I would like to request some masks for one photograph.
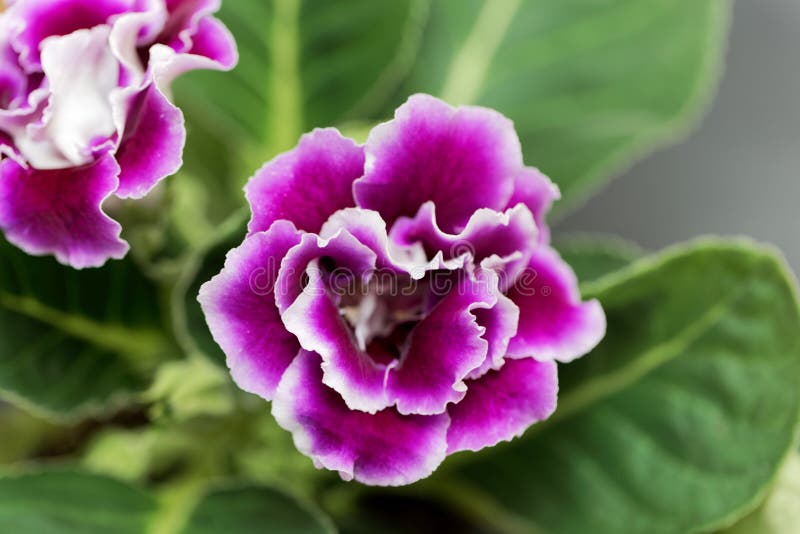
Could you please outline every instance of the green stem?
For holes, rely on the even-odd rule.
[[[452,104],[470,104],[475,102],[482,88],[492,61],[511,23],[521,4],[521,0],[487,0],[475,20],[475,24],[451,63],[441,92],[442,98]]]
[[[267,139],[267,154],[272,155],[283,151],[294,145],[302,131],[303,116],[302,109],[302,88],[300,68],[299,30],[300,0],[273,0],[274,11],[272,21],[270,50],[272,58],[272,68],[269,87],[270,95],[269,101],[270,119]]]

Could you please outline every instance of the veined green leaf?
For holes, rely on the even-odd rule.
[[[240,63],[231,73],[193,72],[176,83],[178,101],[186,112],[189,131],[185,161],[187,171],[205,182],[216,200],[215,220],[220,220],[242,202],[241,186],[257,167],[277,153],[292,147],[302,133],[315,127],[328,126],[362,118],[383,110],[389,98],[414,62],[430,0],[231,0],[223,3],[219,15],[236,37],[240,54]]]
[[[53,259],[29,257],[3,240],[0,240],[0,397],[58,418],[70,418],[112,409],[144,385],[142,373],[170,346],[159,329],[160,313],[155,288],[127,261],[113,262],[101,270],[78,271],[58,265]]]
[[[151,534],[159,531],[165,511],[160,508],[166,504],[134,486],[113,478],[76,470],[45,470],[37,472],[0,478],[0,531],[18,534]],[[331,522],[318,510],[279,491],[265,486],[247,485],[209,490],[196,502],[190,502],[185,525],[172,525],[176,530],[194,534],[217,534],[258,532],[303,533],[333,533]]]
[[[682,135],[697,119],[718,78],[728,24],[729,3],[725,0],[524,0],[442,0],[433,3],[419,58],[398,100],[418,91],[439,95],[454,104],[479,104],[497,109],[515,121],[527,163],[539,167],[558,183],[565,198],[555,206],[557,213],[576,205],[620,168],[653,149]]]
[[[120,534],[143,534],[146,530],[147,522],[156,509],[155,499],[139,490],[111,478],[77,471],[44,471],[35,473],[9,477],[0,477],[0,531],[17,534],[98,534],[112,532]]]
[[[767,492],[780,465],[794,447],[800,416],[800,315],[795,284],[780,258],[771,251],[740,241],[702,241],[645,259],[585,286],[586,296],[600,298],[608,318],[608,336],[592,354],[560,369],[561,388],[558,408],[551,420],[533,427],[524,438],[471,457],[463,456],[439,480],[462,502],[481,503],[470,510],[487,517],[506,517],[506,524],[520,524],[546,532],[671,533],[703,531],[726,526],[755,507]]]
[[[614,236],[585,234],[587,235],[569,235],[557,238],[554,245],[562,257],[572,268],[581,283],[587,283],[623,268],[644,255],[644,251],[638,245]]]
[[[729,529],[724,530],[724,534],[795,534],[800,524],[800,454],[794,454],[788,460],[781,470],[777,481],[770,494],[762,505],[755,511]]]

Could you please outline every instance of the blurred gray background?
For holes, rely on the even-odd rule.
[[[655,249],[702,234],[747,235],[776,245],[785,253],[796,273],[800,273],[800,0],[738,0],[735,5],[725,73],[712,107],[699,128],[680,144],[649,157],[612,182],[610,186],[556,225],[556,234],[571,231],[613,233],[632,240],[647,248]]]

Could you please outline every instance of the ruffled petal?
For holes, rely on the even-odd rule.
[[[224,25],[209,15],[219,10],[220,6],[220,0],[166,0],[166,6],[168,13],[168,21],[161,34],[158,38],[158,42],[165,44],[177,52],[205,56],[229,68],[236,63],[236,52],[235,43],[230,33]]]
[[[206,57],[219,64],[226,69],[233,68],[239,59],[234,38],[225,25],[217,19],[210,17],[205,17],[198,22],[197,32],[192,37],[192,45],[189,50],[189,54]]]
[[[454,269],[463,265],[463,261],[446,261],[441,253],[428,260],[426,253],[420,243],[415,243],[408,245],[401,245],[389,239],[386,229],[386,224],[377,212],[358,208],[346,208],[335,213],[325,222],[319,233],[320,237],[324,239],[329,239],[344,229],[376,254],[376,269],[385,274],[393,273],[406,274],[415,280],[421,279],[429,271],[437,269]]]
[[[93,28],[107,23],[112,16],[127,12],[134,8],[134,0],[28,0],[12,4],[5,15],[20,25],[14,31],[12,41],[19,53],[22,65],[30,72],[41,70],[42,64],[40,56],[41,45],[46,38],[53,36],[65,36],[78,30]]]
[[[119,168],[112,156],[103,153],[96,162],[88,166],[46,171],[24,168],[10,158],[0,162],[0,225],[9,241],[32,255],[54,254],[59,262],[78,268],[102,266],[109,258],[120,259],[126,254],[129,245],[119,238],[121,227],[101,210],[102,202],[117,188]]]
[[[89,30],[80,30],[65,36],[49,38],[43,43],[41,61],[51,94],[40,125],[29,126],[29,135],[34,139],[48,139],[60,157],[55,158],[43,157],[40,151],[22,151],[33,168],[49,169],[83,165],[93,160],[93,148],[114,134],[116,130],[109,95],[118,86],[119,66],[108,45],[110,27],[99,26]]]
[[[140,198],[146,195],[161,179],[178,171],[182,164],[182,154],[186,136],[182,112],[167,99],[152,83],[148,88],[136,95],[126,123],[124,135],[117,152],[117,158],[121,168],[120,185],[116,195],[121,198]]]
[[[352,282],[357,288],[368,282],[375,268],[376,254],[346,231],[341,230],[327,240],[312,234],[304,235],[300,244],[289,252],[283,262],[277,282],[278,289],[275,298],[286,329],[295,334],[304,349],[318,353],[323,359],[324,383],[338,391],[350,408],[374,413],[388,406],[383,388],[386,366],[375,362],[365,353],[359,351],[351,332],[339,312],[337,299],[339,295],[329,292],[328,281],[324,280],[320,261],[323,257],[328,266],[325,275],[335,271],[353,278]],[[349,284],[348,280],[337,280],[337,284]]]
[[[576,277],[571,269],[554,250],[548,247],[541,247],[532,257],[527,268],[507,294],[520,310],[518,333],[510,342],[507,356],[517,358],[532,356],[541,361],[555,360],[563,362],[569,362],[587,353],[596,346],[605,334],[606,320],[600,303],[595,300],[582,303]]]
[[[355,182],[354,191],[358,206],[379,211],[390,227],[400,216],[413,216],[425,201],[433,201],[439,210],[437,214],[441,227],[448,232],[459,231],[479,208],[504,209],[512,194],[514,178],[523,167],[520,144],[511,121],[494,111],[477,107],[463,107],[455,109],[438,99],[425,95],[414,95],[395,112],[395,119],[372,129],[366,144],[366,174]]]
[[[275,158],[260,169],[244,189],[252,211],[252,218],[248,227],[250,232],[257,232],[272,224],[274,220],[283,219],[292,221],[299,229],[311,232],[318,232],[326,220],[336,211],[355,205],[352,193],[352,183],[364,173],[364,150],[351,140],[344,137],[335,128],[316,129],[301,138],[296,148]]]
[[[490,372],[479,379],[469,381],[467,395],[461,402],[447,408],[452,421],[448,431],[448,454],[464,450],[476,451],[520,436],[529,426],[550,416],[556,408],[558,385],[556,364],[552,361],[542,362],[529,358],[518,360],[508,360],[500,370]]]
[[[313,351],[321,355],[323,374],[321,378],[322,382],[338,392],[349,409],[373,413],[390,406],[384,386],[388,366],[373,360],[367,353],[360,351],[333,298],[328,293],[320,271],[315,262],[307,268],[308,282],[301,294],[283,314],[285,329],[295,334],[304,350]]]
[[[470,218],[463,230],[457,233],[447,233],[441,230],[437,221],[436,206],[431,202],[425,202],[413,218],[400,217],[391,229],[390,237],[392,244],[407,247],[420,243],[430,257],[440,252],[446,260],[460,257],[466,254],[477,264],[487,258],[496,257],[491,263],[501,277],[501,287],[505,287],[514,281],[517,274],[526,264],[537,244],[537,227],[532,214],[525,205],[517,205],[503,213],[488,209],[479,209]]]
[[[482,376],[491,369],[498,369],[503,365],[505,356],[510,340],[517,332],[519,316],[519,309],[509,298],[502,294],[498,294],[496,304],[488,309],[477,309],[473,312],[479,325],[484,331],[483,338],[487,340],[488,346],[487,356],[479,367],[469,373],[468,378],[473,379]]]
[[[444,459],[447,445],[446,438],[449,420],[446,414],[431,416],[400,415],[396,410],[389,409],[373,414],[350,410],[335,391],[323,385],[319,356],[302,350],[283,377],[274,400],[272,411],[278,423],[292,433],[298,450],[312,458],[317,467],[338,471],[344,480],[354,479],[364,484],[390,486],[408,484],[429,476]]]
[[[299,245],[293,248],[285,257],[276,283],[278,288],[275,299],[278,308],[282,313],[301,296],[307,286],[305,278],[310,264],[323,258],[328,267],[327,271],[335,271],[339,274],[356,277],[356,281],[366,283],[375,270],[376,254],[346,230],[341,230],[326,239],[313,234],[304,234]]]
[[[387,375],[386,389],[390,403],[395,404],[399,413],[429,415],[444,412],[448,403],[461,401],[467,391],[463,380],[486,359],[488,352],[488,341],[482,337],[484,330],[478,325],[474,311],[491,308],[498,302],[497,277],[492,273],[481,273],[481,277],[461,276],[452,289],[411,332],[407,342],[408,346],[398,363]]]
[[[528,167],[516,175],[514,182],[514,192],[507,207],[513,207],[520,203],[526,205],[533,215],[539,230],[539,243],[549,243],[550,237],[549,228],[546,223],[545,218],[552,205],[561,195],[558,186],[536,168]]]
[[[295,337],[285,329],[275,303],[274,288],[281,262],[287,252],[300,242],[300,233],[289,222],[278,222],[265,232],[257,233],[247,238],[240,246],[229,253],[223,271],[201,287],[198,298],[213,336],[227,356],[227,364],[236,383],[243,389],[270,401],[284,372],[296,355],[300,347]]]

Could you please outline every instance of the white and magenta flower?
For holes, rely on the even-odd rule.
[[[14,0],[0,16],[0,225],[8,240],[32,255],[53,254],[61,262],[78,268],[102,265],[108,258],[122,258],[129,247],[120,237],[121,227],[103,211],[102,204],[107,197],[140,198],[147,194],[161,179],[177,171],[181,165],[185,133],[181,111],[168,100],[170,83],[181,73],[194,69],[230,69],[238,59],[233,38],[221,23],[211,16],[219,7],[219,0]]]
[[[453,108],[432,97],[417,94],[396,111],[395,119],[374,129],[363,147],[341,136],[336,129],[320,129],[304,136],[293,150],[267,163],[245,187],[252,211],[248,238],[229,254],[223,271],[202,287],[199,298],[214,337],[225,352],[233,378],[244,389],[272,401],[272,411],[279,424],[292,433],[297,447],[320,467],[338,471],[342,477],[376,485],[405,485],[430,475],[450,452],[480,449],[521,435],[529,426],[548,417],[557,406],[557,362],[568,362],[590,351],[605,334],[605,317],[598,302],[581,302],[574,274],[550,246],[544,215],[560,193],[542,173],[523,164],[519,140],[510,121],[492,110],[475,107]]]

